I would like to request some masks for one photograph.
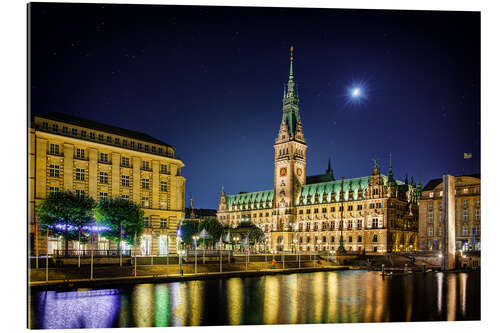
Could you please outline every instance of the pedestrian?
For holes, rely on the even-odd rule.
[[[272,261],[272,267],[270,268],[274,269],[276,264],[276,260],[274,258]]]

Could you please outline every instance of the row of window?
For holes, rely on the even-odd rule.
[[[462,207],[463,209],[467,209],[469,206],[469,199],[464,199],[462,202]],[[431,200],[428,204],[428,210],[433,210],[434,206],[432,201]],[[475,205],[478,206],[480,205],[480,198],[476,198],[475,201]],[[443,204],[441,200],[439,203],[439,209],[442,209],[442,206]]]
[[[321,222],[323,223],[317,222],[313,223],[309,222],[303,223],[299,223],[298,230],[307,231],[314,230],[312,231],[331,230],[339,230],[340,226],[339,221],[331,221],[330,223],[326,222]],[[356,224],[358,230],[362,230],[363,226],[363,219],[358,219],[357,221],[353,220],[344,221],[344,226],[349,230],[353,230],[354,225]],[[375,229],[383,226],[381,221],[377,218],[372,218],[371,223],[371,229]],[[311,228],[312,225],[312,230]]]
[[[301,244],[305,243],[309,243],[311,242],[311,238],[310,236],[304,237],[300,236],[302,237],[299,237],[298,242]],[[353,236],[351,235],[347,237],[347,242],[352,244],[353,240]],[[374,242],[378,242],[378,235],[374,234],[372,240]],[[358,234],[357,238],[357,242],[360,243],[362,242],[362,236]],[[328,237],[324,236],[322,237],[322,241],[325,245],[327,242],[327,238]],[[335,242],[335,236],[331,236],[330,240],[331,244]],[[315,237],[314,242],[316,245],[319,241],[318,237]]]
[[[99,163],[110,164],[111,162],[109,157],[109,153],[100,152],[99,157]],[[81,148],[76,148],[75,159],[85,160],[86,158],[85,149]],[[61,155],[59,147],[59,144],[50,144],[50,155]],[[121,167],[131,167],[130,158],[128,157],[121,157]],[[147,171],[151,171],[150,161],[142,161],[141,169]],[[169,166],[166,164],[160,164],[160,173],[169,174]]]
[[[60,169],[59,165],[50,164],[49,169],[49,173],[50,177],[59,178],[60,176]],[[81,168],[75,168],[75,177],[77,181],[85,181],[85,170]],[[102,170],[99,174],[99,184],[108,184],[109,177],[107,172],[102,172]],[[124,187],[130,187],[130,175],[121,175],[121,185]],[[141,185],[142,189],[150,189],[150,185],[151,183],[149,178],[141,178]],[[168,191],[167,181],[160,181],[160,191],[164,192]]]
[[[370,203],[369,206],[370,209],[378,208],[382,208],[382,203],[380,202],[376,202],[378,203]],[[348,211],[353,211],[353,205],[346,206]],[[363,209],[362,205],[357,205],[356,209],[358,210],[358,211]],[[330,212],[334,212],[336,211],[335,207],[330,207]],[[325,207],[323,208],[322,209],[322,213],[327,213],[327,208]],[[315,208],[313,213],[319,213],[319,208]],[[311,214],[311,209],[306,209],[306,214]],[[340,208],[339,206],[339,211],[343,211],[344,207],[342,205]],[[299,210],[299,214],[303,214],[303,210]]]
[[[164,148],[155,146],[156,145],[145,144],[131,140],[117,138],[107,135],[105,138],[104,134],[97,134],[97,140],[104,143],[111,144],[124,147],[129,147],[133,149],[143,150],[149,152],[151,147],[151,153],[155,153],[164,154]],[[80,130],[80,133],[76,128],[72,128],[70,133],[68,126],[62,126],[62,133],[66,135],[78,136],[82,138],[88,138],[92,140],[96,140],[96,132],[89,132],[87,137],[87,130]],[[59,124],[53,123],[51,128],[53,132],[59,132]],[[48,130],[49,126],[48,122],[42,122],[42,127],[44,130]],[[167,151],[165,147],[165,154]]]
[[[436,236],[441,236],[441,229],[439,226],[438,231],[435,236],[434,233],[434,228],[431,226],[429,226],[427,232],[429,237]],[[471,229],[468,225],[463,225],[461,231],[461,235],[462,237],[466,237],[469,236],[469,232]],[[478,228],[471,228],[477,230],[474,232],[476,236],[479,236],[480,234],[480,229]]]
[[[144,227],[147,228],[151,228],[152,226],[152,225],[150,217],[144,217]],[[167,218],[160,218],[160,229],[166,229],[167,227]]]
[[[469,219],[469,212],[468,210],[464,210],[462,213],[462,220],[464,221],[468,221]],[[428,212],[428,223],[431,223],[431,225],[434,221],[434,213],[432,212]],[[475,219],[476,221],[480,220],[480,209],[475,209]],[[439,214],[439,221],[443,220],[442,219],[442,211],[440,211]]]
[[[459,194],[465,194],[476,193],[476,194],[480,193],[480,188],[478,187],[474,187],[472,188],[464,188],[460,190],[459,189]],[[429,192],[429,197],[432,198],[434,197],[434,192]],[[439,191],[438,195],[441,197],[443,196],[443,191]],[[455,194],[457,194],[457,190],[455,188]]]

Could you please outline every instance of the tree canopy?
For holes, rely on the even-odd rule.
[[[123,229],[122,240],[132,245],[134,242],[134,235],[136,234],[138,240],[144,230],[144,212],[139,205],[129,200],[123,199],[119,197],[113,197],[100,201],[95,210],[95,217],[99,224],[104,225],[110,229],[107,231],[101,232],[102,235],[115,242],[120,242],[120,230]]]
[[[36,206],[36,216],[42,230],[50,229],[51,233],[58,236],[62,236],[66,243],[67,250],[69,240],[77,240],[80,232],[83,227],[93,223],[94,210],[96,203],[91,196],[84,194],[79,194],[69,191],[61,191],[51,193]],[[89,240],[84,233],[80,237],[81,242]]]
[[[202,229],[199,229],[199,222],[198,222],[194,220],[184,220],[181,222],[180,229],[180,236],[182,240],[185,244],[190,244],[192,241],[193,236],[197,234]]]

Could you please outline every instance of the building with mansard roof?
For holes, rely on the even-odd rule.
[[[275,154],[274,165],[274,189],[248,193],[226,194],[223,188],[220,196],[216,218],[223,224],[235,227],[242,223],[253,223],[262,229],[266,236],[266,243],[259,246],[258,250],[297,251],[318,251],[339,250],[341,243],[346,251],[361,251],[379,253],[416,250],[418,243],[417,239],[418,225],[418,201],[421,185],[412,182],[396,180],[390,165],[387,175],[381,173],[376,160],[369,176],[346,179],[335,179],[329,162],[328,168],[324,174],[318,175],[306,176],[306,153],[307,147],[299,112],[299,99],[294,78],[294,62],[292,53],[287,87],[283,96],[282,118],[274,147]]]

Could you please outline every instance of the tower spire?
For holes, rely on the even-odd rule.
[[[288,96],[293,96],[295,92],[294,86],[295,86],[294,80],[293,67],[293,63],[294,61],[293,56],[293,52],[294,48],[292,45],[290,48],[290,69],[288,85]]]

